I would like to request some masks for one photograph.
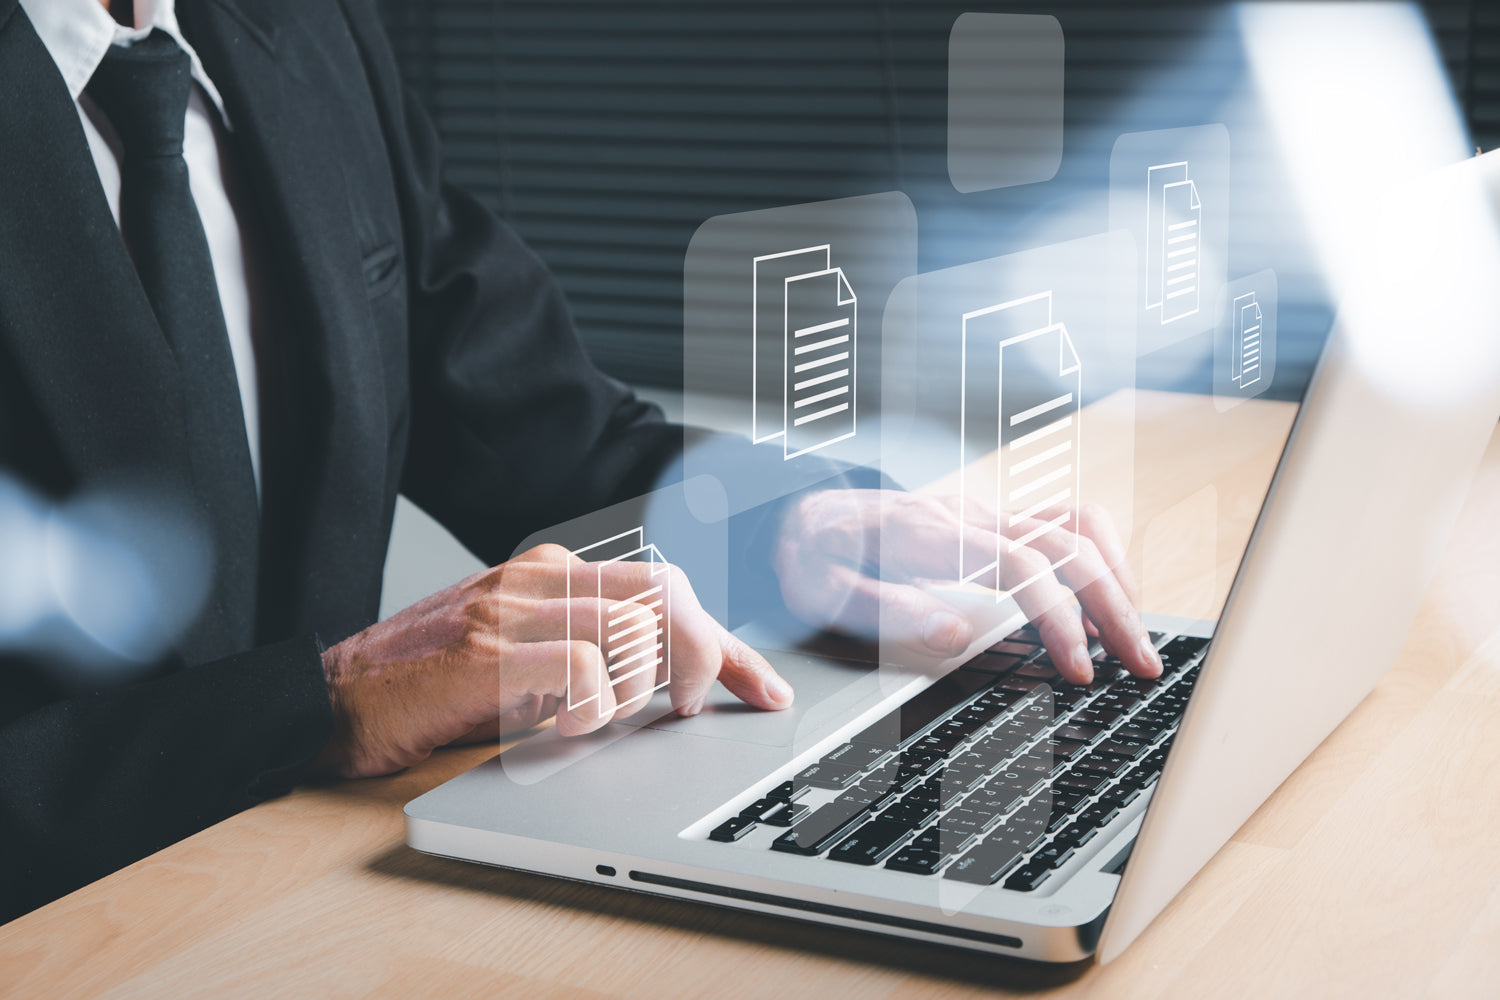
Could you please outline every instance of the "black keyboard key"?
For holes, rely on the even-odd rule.
[[[908,847],[896,853],[885,865],[886,869],[930,876],[939,870],[946,859],[945,855],[937,851],[919,849]]]
[[[964,664],[962,669],[997,675],[1007,674],[1024,662],[1023,657],[1005,654],[996,654],[988,650]]]
[[[986,741],[970,748],[951,762],[948,767],[983,769],[986,773],[995,769],[1008,756],[995,746],[990,744]]]
[[[1040,866],[1029,863],[1016,870],[1007,878],[1004,884],[1005,888],[1017,891],[1027,892],[1036,890],[1051,876],[1052,870],[1044,865]]]
[[[1112,738],[1118,738],[1138,741],[1145,743],[1152,743],[1162,730],[1139,726],[1133,717],[1127,725],[1121,727],[1110,734]]]
[[[1125,772],[1129,766],[1129,762],[1116,757],[1112,757],[1097,753],[1091,753],[1074,762],[1069,773],[1095,775],[1105,778],[1114,778]]]
[[[943,735],[933,733],[923,737],[912,744],[913,748],[926,751],[944,757],[951,753],[965,738],[961,735],[954,735],[950,733]]]
[[[998,820],[999,814],[970,808],[965,805],[951,810],[941,816],[938,822],[938,829],[944,832],[955,832],[962,835],[979,835],[989,830]]]
[[[914,829],[927,821],[937,810],[936,803],[918,799],[909,801],[904,799],[888,807],[881,814],[881,819],[905,825],[909,829]]]
[[[864,817],[868,811],[868,806],[834,801],[814,811],[773,842],[772,849],[780,851],[808,856],[817,854],[824,850],[854,823]]]
[[[1012,675],[1004,677],[995,684],[997,689],[1024,694],[1028,694],[1040,688],[1049,687],[1044,681]]]
[[[1015,672],[1016,676],[1050,681],[1058,676],[1057,672],[1051,661],[1043,657],[1021,666]]]
[[[926,793],[918,796],[920,801],[935,803],[940,808],[946,808],[966,792],[967,788],[959,786],[955,783],[951,784],[942,777],[934,776],[906,797],[910,799],[919,793]]]
[[[800,788],[847,788],[859,779],[859,769],[840,764],[830,764],[821,760],[802,769],[802,773],[791,780]]]
[[[963,717],[966,713],[960,713],[960,715],[950,719],[940,725],[933,730],[933,735],[948,737],[957,737],[960,742],[984,726],[988,720],[970,717]]]
[[[1036,853],[1029,861],[1028,865],[1041,865],[1054,870],[1063,866],[1074,855],[1075,850],[1072,846],[1054,842]]]
[[[1002,773],[1013,772],[1029,772],[1043,776],[1049,775],[1059,768],[1061,762],[1057,761],[1048,753],[1035,749],[1007,764]]]
[[[1017,864],[1023,853],[1017,845],[1009,840],[992,838],[977,845],[953,863],[944,873],[944,877],[972,884],[993,885]]]
[[[789,802],[801,796],[806,790],[805,786],[796,786],[792,780],[782,782],[767,794],[767,797]]]
[[[1109,803],[1100,803],[1091,806],[1080,813],[1077,820],[1079,824],[1096,829],[1101,828],[1116,817],[1119,813],[1119,809]]]
[[[992,683],[993,679],[986,674],[954,670],[852,738],[852,742],[893,749],[908,742],[933,722]]]
[[[1208,646],[1210,640],[1194,637],[1180,636],[1165,644],[1159,651],[1164,662],[1170,660],[1177,664],[1182,664],[1189,661]]]
[[[1001,815],[1013,809],[1033,788],[1017,785],[1005,786],[992,780],[973,791],[964,802],[965,808],[989,815]]]
[[[809,811],[808,807],[802,805],[783,803],[779,809],[764,817],[761,821],[764,825],[780,828],[788,828],[805,816]]]
[[[1149,742],[1112,735],[1110,739],[1105,740],[1094,747],[1094,753],[1101,756],[1115,757],[1128,761],[1133,761],[1147,754],[1150,750]]]
[[[1059,792],[1065,792],[1069,794],[1077,794],[1080,798],[1090,796],[1108,783],[1109,777],[1089,773],[1079,772],[1074,769],[1053,780],[1052,786],[1055,794]]]
[[[1072,722],[1056,729],[1051,735],[1055,738],[1062,738],[1087,742],[1092,742],[1104,731],[1104,727],[1080,722]]]
[[[1109,708],[1091,703],[1088,707],[1078,712],[1070,721],[1075,724],[1086,724],[1107,728],[1126,715],[1123,711],[1113,708]]]
[[[829,853],[828,858],[832,860],[868,866],[879,864],[892,854],[910,832],[906,826],[879,819],[875,819],[862,825],[852,834],[841,842]]]
[[[1105,791],[1100,798],[1101,803],[1121,808],[1133,801],[1141,794],[1140,789],[1129,785],[1116,784]]]
[[[1053,687],[1051,694],[1052,699],[1059,713],[1064,709],[1074,707],[1089,698],[1090,693],[1086,688],[1077,686]]]
[[[1098,831],[1096,827],[1086,823],[1075,821],[1062,829],[1054,838],[1054,843],[1060,845],[1066,845],[1075,849],[1086,844],[1096,836]]]
[[[993,706],[1005,708],[1016,704],[1026,697],[1025,693],[999,687],[995,687],[983,693],[970,704],[974,706]]]
[[[1089,748],[1086,741],[1054,738],[1050,738],[1039,743],[1036,750],[1043,754],[1050,754],[1054,761],[1065,761],[1074,759],[1082,754]]]
[[[767,814],[780,807],[783,803],[779,800],[768,796],[760,799],[741,810],[740,815],[754,820],[758,820]]]
[[[989,776],[994,767],[993,763],[959,759],[948,765],[943,772],[942,779],[945,786],[957,787],[967,790],[974,787]]]
[[[821,760],[826,763],[835,763],[852,767],[862,770],[874,764],[889,751],[867,744],[856,744],[851,742],[842,745],[824,756]]]
[[[1049,833],[1060,828],[1068,822],[1072,814],[1085,796],[1076,794],[1069,790],[1055,788],[1053,794],[1050,806],[1050,811],[1046,817],[1045,828]],[[1041,802],[1046,801],[1044,796],[1034,801]]]
[[[1052,722],[1056,718],[1057,712],[1051,701],[1049,688],[1049,697],[1035,700],[1017,709],[1014,714],[1016,719],[1024,721],[1031,720],[1038,724],[1046,724]]]
[[[882,783],[872,783],[867,780],[856,785],[841,794],[835,801],[846,802],[852,805],[861,805],[876,808],[888,798],[895,794],[895,790],[890,784]]]
[[[1127,713],[1144,700],[1141,695],[1127,690],[1116,690],[1113,686],[1089,705],[1091,709],[1111,709]]]
[[[726,843],[737,841],[748,833],[755,825],[755,819],[743,815],[739,815],[730,818],[712,831],[709,835],[709,839],[719,842]]]
[[[1012,642],[1025,643],[1035,646],[1041,646],[1041,638],[1035,627],[1027,623],[1006,637],[1005,642]]]
[[[985,724],[1004,713],[1008,706],[1001,701],[980,701],[973,703],[954,717],[961,720],[973,719]]]

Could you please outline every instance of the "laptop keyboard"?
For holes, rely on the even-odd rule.
[[[1095,681],[1082,687],[1060,680],[1034,630],[1028,625],[928,688],[762,796],[708,834],[711,840],[732,844],[759,828],[779,829],[770,850],[897,871],[1023,891],[1035,891],[1156,781],[1197,676],[1208,639],[1152,633],[1165,667],[1159,680],[1136,679],[1115,659],[1095,650]]]

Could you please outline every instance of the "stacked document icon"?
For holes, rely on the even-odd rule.
[[[1160,308],[1162,325],[1199,313],[1200,304],[1200,259],[1202,208],[1196,185],[1189,177],[1187,160],[1147,167],[1147,193],[1146,308]]]
[[[592,693],[577,692],[570,670],[567,696],[570,711],[599,699],[599,692],[648,671],[655,682],[627,700],[617,700],[617,709],[647,697],[668,684],[670,677],[670,635],[664,624],[671,597],[671,568],[656,546],[645,542],[644,527],[638,527],[577,550],[573,554],[592,564],[592,584],[578,584],[570,573],[567,588],[567,640],[595,642],[605,657],[596,684],[591,686]],[[614,564],[639,561],[645,570],[634,578],[642,581],[639,592],[617,597],[610,594],[605,579]],[[598,598],[593,615],[574,614],[573,598]]]
[[[1233,324],[1232,331],[1233,337],[1231,357],[1231,379],[1238,388],[1246,388],[1258,382],[1261,378],[1262,312],[1254,291],[1236,297],[1233,301],[1232,312]]]
[[[1066,327],[1052,319],[1052,293],[1048,291],[963,315],[960,439],[960,512],[963,523],[983,523],[990,509],[998,513],[1000,531],[995,551],[976,551],[969,545],[959,544],[960,579],[1000,590],[1017,590],[1036,580],[1043,571],[1019,579],[1007,570],[1007,556],[1026,546],[1046,556],[1051,571],[1077,556],[1077,517],[1080,481],[1080,422],[1082,366]]]
[[[856,429],[856,380],[858,300],[842,269],[832,265],[830,244],[753,257],[752,437],[756,444],[781,440],[784,459],[790,459],[853,437]]]

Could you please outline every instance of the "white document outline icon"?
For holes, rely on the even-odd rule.
[[[1263,316],[1254,292],[1234,296],[1234,324],[1231,330],[1233,338],[1228,379],[1243,390],[1260,381],[1261,332]]]
[[[781,438],[786,461],[855,436],[857,412],[858,299],[842,269],[831,265],[831,244],[753,257],[752,261],[752,442],[762,444]],[[816,322],[805,322],[800,306],[805,302],[818,313]],[[814,302],[822,284],[833,289],[830,302]]]
[[[1160,308],[1162,325],[1197,314],[1200,308],[1202,225],[1202,204],[1194,181],[1190,179],[1187,160],[1148,166],[1146,215],[1147,233],[1145,304],[1147,309]]]
[[[654,686],[627,700],[616,702],[617,709],[651,696],[670,682],[670,633],[665,626],[665,613],[671,603],[670,566],[655,544],[646,544],[643,525],[573,551],[573,555],[597,563],[594,592],[579,596],[602,597],[604,569],[611,564],[636,558],[649,564],[650,587],[630,597],[615,601],[600,600],[587,641],[601,637],[597,644],[604,656],[597,687],[600,692],[606,683],[612,688],[634,676],[664,667]],[[569,573],[566,588],[566,628],[568,641],[586,638],[581,631],[575,638],[572,577]],[[567,703],[570,711],[599,699],[599,692],[576,700],[571,669],[568,674]],[[640,605],[633,610],[625,610],[632,604]],[[613,550],[615,554],[600,558]]]
[[[1007,589],[1019,590],[1078,556],[1077,515],[1081,482],[1081,361],[1063,323],[1053,322],[1051,290],[964,314],[961,353],[960,416],[960,522],[967,523],[970,503],[968,462],[972,438],[997,444],[994,510],[1007,520],[992,560],[976,567],[963,544],[959,548],[960,579],[967,584],[996,571],[1006,556],[1073,521],[1071,547],[1041,570]],[[1056,387],[1062,391],[1038,403],[1016,410],[1015,391],[1006,393],[1007,356],[1052,335],[1058,339]],[[1017,310],[1016,316],[1029,316],[1033,310],[1041,319],[1024,332],[1003,336],[990,344],[982,320],[1008,310]],[[987,399],[989,394],[970,390],[971,379],[993,379],[998,391],[996,413],[969,413],[971,397]],[[1026,380],[1037,374],[1023,365],[1014,365],[1008,374]],[[1041,516],[1039,523],[1012,538],[1012,531]],[[994,350],[995,368],[989,367],[990,349]],[[997,602],[1004,595],[999,585],[995,587]]]

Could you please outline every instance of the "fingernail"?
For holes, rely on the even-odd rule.
[[[962,619],[954,613],[946,611],[937,611],[929,615],[925,622],[922,637],[925,645],[936,652],[948,655],[954,655],[961,651],[961,633],[964,624]]]
[[[1163,670],[1162,662],[1153,642],[1149,635],[1142,637],[1141,648],[1148,664],[1155,668],[1154,676],[1159,676]]]
[[[777,704],[789,704],[793,698],[793,692],[791,686],[779,676],[772,675],[765,680],[764,690],[768,699]]]
[[[1075,672],[1082,678],[1081,683],[1087,684],[1092,682],[1094,678],[1093,664],[1085,646],[1075,646],[1072,658],[1074,663]]]

